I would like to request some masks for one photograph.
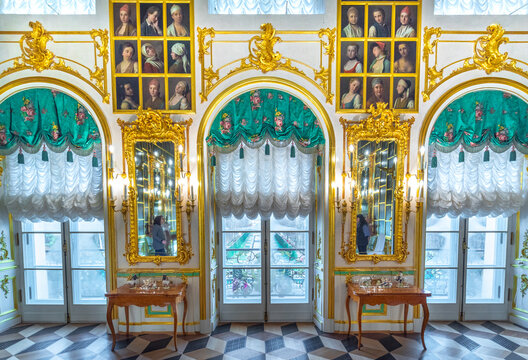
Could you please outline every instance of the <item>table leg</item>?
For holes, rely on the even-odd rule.
[[[404,304],[404,334],[406,337],[407,333],[407,329],[406,331],[407,325],[407,320],[408,314],[409,304]]]
[[[426,350],[427,349],[424,341],[424,334],[426,326],[428,322],[429,316],[429,312],[426,300],[425,299],[422,303],[422,306],[424,314],[423,322],[422,324],[421,337],[424,350]]]
[[[183,298],[184,308],[183,312],[182,327],[182,331],[184,335],[186,335],[185,326],[185,322],[187,310],[187,301],[186,297]]]
[[[109,327],[111,331],[112,337],[112,347],[111,349],[113,352],[116,344],[116,337],[114,328],[113,324],[112,315],[113,303],[109,300],[107,307],[107,322]]]
[[[172,303],[173,308],[174,324],[174,335],[173,337],[174,341],[175,351],[177,351],[177,345],[176,341],[177,333],[177,325],[178,327],[177,318],[177,309],[176,305],[177,303],[175,300],[173,304]]]
[[[129,306],[124,306],[125,308],[126,325],[126,332],[127,338],[129,335]]]
[[[362,325],[361,321],[362,315],[362,309],[363,305],[360,298],[358,301],[357,315],[358,327],[358,349],[362,348],[361,347],[361,341]]]
[[[348,335],[350,335],[351,325],[350,310],[349,305],[350,307],[349,301],[350,303],[350,297],[351,296],[347,295],[346,302],[346,308],[348,319]]]

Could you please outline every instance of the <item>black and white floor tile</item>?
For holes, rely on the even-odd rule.
[[[0,359],[42,360],[47,359],[90,359],[159,359],[192,360],[196,359],[255,360],[263,359],[276,360],[292,359],[299,360],[353,359],[406,360],[416,359],[439,360],[485,360],[504,359],[509,360],[528,359],[528,331],[509,322],[430,322],[425,334],[427,351],[423,350],[419,334],[363,333],[361,351],[357,347],[357,337],[344,334],[321,333],[312,323],[267,323],[252,324],[234,323],[222,324],[210,335],[192,334],[177,336],[178,351],[175,351],[171,334],[145,334],[133,336],[118,335],[115,351],[111,351],[111,336],[107,334],[105,324],[20,324],[0,334]]]

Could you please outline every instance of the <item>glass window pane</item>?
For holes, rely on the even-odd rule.
[[[426,235],[425,266],[444,266],[457,267],[458,255],[458,242],[459,236],[458,232],[454,233],[432,233],[426,233]]]
[[[469,233],[468,236],[468,261],[467,259],[468,266],[482,265],[491,266],[504,267],[506,258],[506,248],[507,242],[506,237],[506,233],[492,233]]]
[[[271,265],[274,266],[280,265],[281,266],[287,265],[296,266],[308,266],[308,258],[306,250],[308,246],[309,237],[309,233],[306,232],[302,233],[283,233],[277,232],[275,233],[271,232]]]
[[[223,269],[224,289],[224,303],[228,304],[261,303],[261,269]]]
[[[224,266],[251,265],[260,265],[261,261],[261,233],[247,233],[223,233],[224,257]]]
[[[55,304],[60,305],[64,304],[63,289],[63,274],[62,270],[24,270],[25,294],[26,304]]]
[[[105,257],[104,234],[100,233],[71,233],[70,236],[72,267],[76,268],[79,267],[105,267]]]
[[[106,280],[104,270],[72,270],[73,292],[73,304],[105,304]]]
[[[85,221],[81,220],[77,221],[70,221],[70,232],[104,232],[104,221],[95,219],[91,221]]]
[[[504,303],[504,289],[505,269],[467,269],[466,303]]]
[[[428,302],[435,303],[456,303],[456,297],[457,271],[456,269],[443,269],[434,268],[430,269],[426,269],[424,275],[424,289],[432,294],[430,298],[428,298]]]
[[[61,234],[43,233],[31,233],[27,234],[23,234],[23,243],[24,265],[25,268],[45,267],[62,267],[62,251]]]
[[[472,232],[475,231],[507,231],[508,218],[500,217],[473,217],[468,219],[468,231]]]
[[[233,216],[229,217],[222,217],[222,227],[223,231],[261,231],[261,222],[260,217],[255,218],[257,219],[251,220],[244,216],[242,219],[237,219]]]
[[[61,224],[62,223],[53,221],[54,222],[35,222],[35,223],[28,221],[24,221],[21,223],[22,227],[22,232],[61,232]]]
[[[270,225],[271,231],[309,231],[309,216],[303,217],[299,216],[292,220],[288,219],[286,216],[281,219],[276,219],[273,215],[270,220]]]
[[[435,216],[431,216],[431,217],[427,219],[426,226],[426,231],[454,231],[458,232],[459,228],[459,218],[452,218],[445,216],[440,218]]]
[[[270,284],[271,298],[271,303],[308,303],[308,288],[309,286],[308,269],[300,269],[284,268],[282,269],[271,269],[270,274],[271,280]]]

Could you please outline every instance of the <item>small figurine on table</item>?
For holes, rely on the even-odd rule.
[[[402,287],[404,283],[404,276],[402,271],[400,271],[397,276],[396,275],[395,281],[397,285],[397,287]]]

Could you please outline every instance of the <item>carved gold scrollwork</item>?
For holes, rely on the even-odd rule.
[[[477,66],[485,71],[488,75],[493,72],[497,72],[503,70],[506,63],[505,63],[508,58],[508,53],[501,54],[499,49],[500,45],[509,42],[509,38],[503,36],[505,31],[499,24],[493,24],[487,27],[488,35],[484,36],[478,38],[474,45],[474,52],[473,61]]]
[[[520,253],[521,253],[521,257],[524,258],[528,259],[528,229],[527,229],[524,234],[524,239]]]
[[[8,285],[9,279],[8,275],[4,275],[4,277],[1,281],[0,287],[4,293],[5,298],[7,299],[7,296],[9,292]]]
[[[205,55],[211,55],[212,43],[213,39],[215,36],[215,30],[212,28],[203,28],[197,27],[198,32],[199,56],[199,61],[202,65],[202,90],[199,94],[202,102],[207,100],[207,95],[203,93],[203,90],[213,87],[213,81],[217,81],[219,77],[219,72],[212,69],[212,64],[205,68]],[[207,36],[210,38],[206,41]]]
[[[522,294],[523,298],[525,296],[528,289],[528,277],[526,274],[522,274],[521,277],[521,281],[520,290]]]
[[[0,261],[6,260],[7,259],[9,254],[8,252],[6,240],[5,236],[4,231],[1,231],[0,236]]]
[[[262,34],[257,36],[252,37],[249,43],[249,48],[250,54],[248,58],[251,64],[260,69],[264,73],[275,70],[279,66],[282,55],[278,52],[274,52],[274,47],[276,43],[282,41],[280,37],[275,36],[276,31],[270,23],[266,23],[261,25]],[[253,42],[256,48],[252,48],[251,43]]]
[[[55,56],[47,47],[48,41],[53,40],[53,37],[45,30],[40,22],[36,21],[37,22],[30,22],[29,25],[33,30],[29,33],[23,35],[19,41],[19,44],[23,55],[20,58],[25,65],[32,68],[38,72],[48,69],[53,65]],[[15,67],[18,64],[15,59]]]

